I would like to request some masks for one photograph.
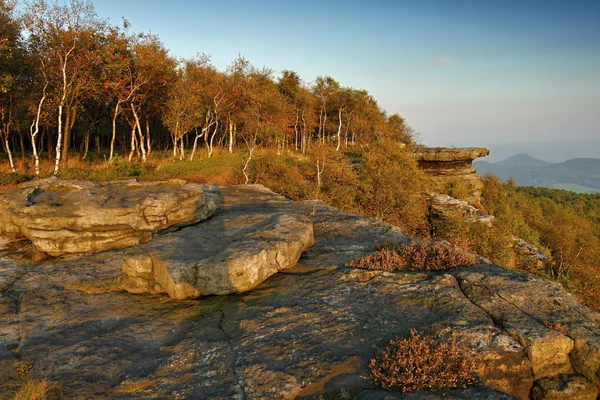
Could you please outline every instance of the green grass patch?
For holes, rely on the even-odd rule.
[[[160,165],[148,176],[159,179],[176,178],[189,179],[197,181],[224,183],[240,183],[241,173],[245,160],[244,155],[238,154],[236,155],[221,155],[208,158],[202,158],[191,161],[187,160],[177,161],[171,161]]]

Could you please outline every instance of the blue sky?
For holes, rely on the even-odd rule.
[[[406,1],[217,1],[93,0],[98,14],[116,24],[125,16],[132,24],[132,29],[156,32],[175,56],[189,57],[199,52],[209,54],[215,66],[224,69],[239,52],[257,66],[266,66],[278,71],[289,69],[297,71],[305,81],[310,82],[320,75],[331,75],[343,85],[368,90],[388,112],[402,114],[428,145],[491,145],[500,143],[545,142],[557,139],[600,139],[600,1]]]

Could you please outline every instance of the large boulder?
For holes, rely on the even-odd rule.
[[[167,293],[171,298],[180,299],[216,294],[221,295],[246,291],[255,287],[277,272],[295,265],[303,251],[313,244],[313,226],[306,218],[280,213],[263,213],[243,215],[222,216],[208,222],[160,237],[145,245],[130,255],[124,256],[121,285],[125,290],[134,293]]]
[[[180,180],[157,182],[140,182],[133,180],[100,183],[67,181],[53,178],[24,183],[0,196],[0,236],[12,238],[24,237],[30,240],[37,250],[56,257],[68,253],[89,253],[132,246],[149,241],[152,237],[153,232],[193,224],[209,217],[217,207],[217,196],[204,193],[200,185],[188,184]]]

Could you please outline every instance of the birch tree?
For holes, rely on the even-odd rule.
[[[31,53],[36,55],[44,62],[39,64],[51,83],[52,95],[56,99],[57,109],[57,136],[54,174],[59,173],[63,152],[68,152],[70,128],[74,125],[78,105],[89,81],[89,69],[88,62],[93,61],[87,51],[90,47],[90,37],[94,35],[102,23],[95,13],[92,3],[88,1],[72,0],[67,4],[60,4],[56,1],[38,0],[28,2],[24,18],[24,27],[28,34],[28,42]]]

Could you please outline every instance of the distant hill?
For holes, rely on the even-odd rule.
[[[494,164],[495,166],[503,168],[534,168],[547,166],[553,163],[538,159],[526,154],[518,154],[501,161]]]
[[[479,175],[483,176],[489,172],[504,181],[512,177],[518,186],[532,186],[571,190],[577,192],[600,193],[600,159],[594,158],[577,158],[558,163],[552,163],[537,159],[525,154],[518,154],[505,160],[494,163],[483,161],[477,161],[472,164]]]

